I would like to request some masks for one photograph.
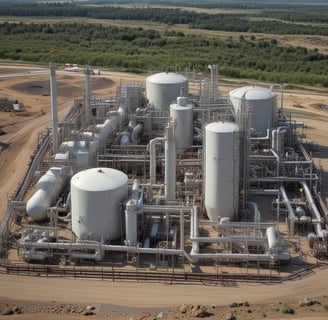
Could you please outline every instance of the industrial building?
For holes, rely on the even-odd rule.
[[[300,234],[316,257],[328,257],[327,209],[320,196],[320,177],[312,159],[308,144],[304,143],[305,124],[294,120],[283,108],[283,87],[275,85],[270,87],[248,86],[234,89],[227,97],[219,95],[218,66],[209,65],[209,77],[198,78],[187,73],[162,72],[148,75],[145,88],[140,84],[121,84],[117,89],[117,96],[110,99],[92,96],[89,68],[85,71],[85,95],[83,99],[77,99],[63,122],[58,123],[56,100],[56,67],[52,62],[50,68],[52,123],[52,131],[42,135],[28,171],[17,192],[9,204],[5,222],[1,227],[3,246],[10,250],[9,234],[18,228],[15,224],[23,225],[15,242],[22,260],[31,263],[50,263],[66,261],[83,263],[111,261],[117,253],[122,261],[142,266],[145,260],[153,265],[178,265],[182,260],[194,265],[213,263],[235,263],[248,264],[254,262],[265,265],[287,264],[291,261],[290,240]],[[278,229],[283,225],[284,231]]]

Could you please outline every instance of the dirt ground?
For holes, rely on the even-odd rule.
[[[238,285],[234,287],[210,286],[192,286],[109,282],[105,281],[52,279],[9,276],[0,274],[0,319],[65,319],[69,320],[85,318],[88,314],[91,318],[118,319],[189,319],[195,317],[209,317],[213,319],[248,319],[286,319],[291,317],[299,320],[328,318],[328,269],[315,270],[313,275],[301,280],[284,283],[280,285]],[[30,71],[44,71],[37,66],[14,66],[0,65],[0,98],[17,99],[25,105],[25,112],[0,112],[0,220],[6,210],[7,200],[14,191],[25,171],[31,155],[36,146],[38,133],[51,125],[49,78],[48,74],[30,75]],[[292,112],[293,119],[307,123],[307,140],[318,142],[321,152],[315,156],[315,162],[328,172],[328,111],[319,107],[328,104],[328,93],[302,90],[285,90],[284,95],[284,109]],[[84,74],[57,70],[57,83],[59,120],[63,119],[72,104],[72,99],[83,96],[84,86]],[[116,88],[119,83],[145,83],[145,76],[105,71],[100,75],[92,76],[92,92],[94,96],[111,97],[116,96]],[[220,90],[225,96],[230,90],[242,86],[222,83]],[[300,307],[298,303],[308,296],[313,302],[310,306]],[[1,75],[14,72],[26,72],[22,77],[1,77]],[[282,313],[286,304],[292,308],[296,314]]]

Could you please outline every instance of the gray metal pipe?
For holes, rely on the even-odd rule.
[[[280,192],[282,196],[283,200],[284,203],[287,209],[289,217],[291,224],[291,235],[294,235],[294,226],[296,218],[294,210],[291,204],[284,187],[282,185],[280,188]]]
[[[317,236],[321,238],[328,238],[328,231],[323,229],[322,226],[322,218],[319,211],[316,206],[312,196],[311,193],[311,192],[307,184],[306,183],[301,181],[300,183],[302,186],[312,213],[315,216],[316,222],[314,222],[314,226],[315,230]]]
[[[175,200],[176,182],[176,150],[175,127],[175,123],[170,121],[165,129],[165,195],[167,200]]]
[[[164,138],[162,137],[158,137],[151,140],[150,140],[149,144],[150,160],[150,183],[155,185],[156,181],[156,144],[160,142],[162,143],[164,140]]]

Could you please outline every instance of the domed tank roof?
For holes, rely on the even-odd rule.
[[[154,83],[163,84],[173,84],[186,82],[187,80],[184,76],[171,72],[161,72],[163,73],[159,73],[151,75],[147,78],[147,81]]]
[[[77,173],[73,177],[71,181],[78,189],[86,191],[97,191],[112,190],[120,187],[128,182],[128,177],[122,172],[114,169],[108,168],[92,168]]]
[[[275,97],[275,93],[271,90],[267,88],[260,87],[254,86],[246,86],[244,87],[238,88],[230,92],[230,96],[232,96],[236,98],[244,98],[248,100],[266,100]]]
[[[230,122],[214,122],[212,123],[211,123],[206,126],[206,130],[216,133],[229,133],[237,131],[239,131],[238,125],[234,123]]]

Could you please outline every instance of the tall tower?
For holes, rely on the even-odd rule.
[[[91,74],[89,65],[86,66],[85,75],[85,119],[88,126],[90,123],[90,111],[91,113],[90,107],[91,89],[91,83],[90,74]]]
[[[50,72],[50,81],[51,97],[51,101],[52,123],[52,153],[54,156],[57,152],[58,148],[58,119],[57,104],[57,100],[56,79],[56,66],[54,60],[54,49],[51,49],[51,53]]]

